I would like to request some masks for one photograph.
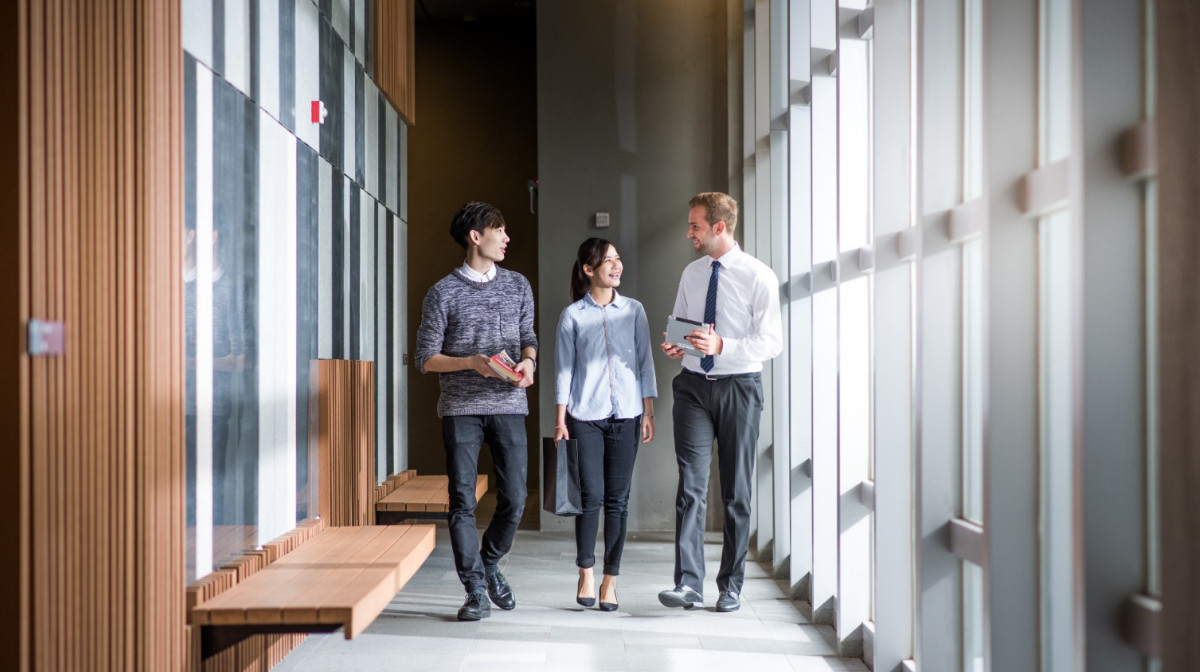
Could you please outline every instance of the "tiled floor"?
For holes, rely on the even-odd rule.
[[[482,671],[673,671],[704,672],[708,670],[769,672],[866,671],[861,660],[837,659],[832,628],[812,625],[786,595],[784,584],[770,578],[761,565],[751,562],[748,566],[741,611],[727,614],[714,612],[716,590],[713,583],[720,555],[719,537],[713,536],[707,545],[706,610],[685,611],[665,608],[657,602],[657,592],[671,587],[673,548],[671,534],[631,534],[626,546],[619,586],[620,611],[609,613],[579,607],[573,600],[577,576],[572,535],[521,530],[502,567],[514,590],[519,605],[510,613],[493,608],[491,617],[477,623],[460,623],[454,618],[464,595],[454,570],[446,527],[440,524],[437,548],[421,569],[364,634],[347,642],[341,633],[311,636],[275,669],[281,672]]]

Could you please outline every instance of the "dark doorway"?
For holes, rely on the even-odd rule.
[[[408,315],[410,351],[413,347],[425,294],[433,284],[464,262],[463,250],[447,235],[451,217],[464,202],[477,199],[493,204],[503,212],[511,240],[503,267],[524,274],[538,293],[537,218],[532,212],[527,182],[537,176],[536,4],[501,0],[419,0],[416,9],[416,124],[409,130],[409,176]],[[440,421],[435,410],[440,388],[437,375],[411,370],[409,389],[409,464],[420,473],[439,474],[446,473]],[[539,455],[538,386],[528,388],[529,488],[532,503],[537,501]],[[537,505],[527,506],[524,525],[537,526]],[[493,473],[487,450],[481,454],[480,473]],[[480,504],[486,510],[490,497]]]

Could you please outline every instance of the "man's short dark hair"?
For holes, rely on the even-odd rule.
[[[505,226],[505,220],[497,208],[489,204],[478,201],[472,201],[463,205],[454,216],[450,225],[450,236],[466,250],[469,243],[469,232],[473,230],[482,234],[487,228],[500,228]]]

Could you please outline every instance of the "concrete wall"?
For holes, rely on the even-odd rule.
[[[536,176],[536,110],[534,25],[531,19],[473,21],[419,21],[415,29],[419,116],[417,124],[410,129],[410,238],[408,306],[409,344],[414,344],[425,294],[432,285],[462,263],[465,253],[448,235],[450,219],[467,200],[482,200],[497,206],[505,216],[511,241],[504,267],[524,274],[532,283],[536,300],[539,295],[537,217],[531,214],[526,181]],[[410,467],[422,473],[446,473],[440,421],[436,413],[439,385],[437,374],[421,374],[414,368],[409,379]],[[529,391],[530,414],[527,424],[531,465],[538,465],[538,395],[536,386]],[[486,450],[481,452],[480,473],[491,473],[491,458]],[[538,486],[537,470],[530,466],[530,490]]]
[[[626,264],[621,293],[639,299],[645,306],[656,341],[672,308],[682,268],[696,257],[686,236],[687,202],[697,191],[729,189],[730,154],[727,60],[727,3],[723,0],[546,0],[538,4],[538,88],[539,254],[538,330],[544,363],[536,386],[541,402],[541,436],[551,436],[554,424],[553,365],[554,333],[561,310],[569,303],[568,279],[576,248],[588,236],[597,235],[613,241]],[[674,502],[677,474],[673,445],[671,383],[680,365],[656,353],[659,394],[656,410],[659,432],[654,442],[640,448],[630,503],[629,530],[674,530]],[[571,522],[542,512],[542,529],[566,528]],[[595,229],[593,214],[598,211],[611,212],[611,228]]]

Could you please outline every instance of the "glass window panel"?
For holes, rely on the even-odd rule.
[[[1146,490],[1147,556],[1147,591],[1153,595],[1161,595],[1161,551],[1159,489],[1160,450],[1158,428],[1159,413],[1158,374],[1158,294],[1157,290],[1158,264],[1157,252],[1158,246],[1157,223],[1158,207],[1158,186],[1156,180],[1149,180],[1145,185],[1145,270],[1146,332],[1145,336],[1146,358],[1146,461],[1145,468]]]
[[[983,89],[982,0],[964,0],[965,20],[965,103],[964,148],[965,152],[964,169],[964,202],[983,196],[983,158],[982,154],[983,140],[982,126],[983,108],[982,95]]]
[[[811,39],[813,48],[832,51],[837,47],[837,0],[811,0],[810,8],[812,20]]]
[[[963,245],[963,434],[963,517],[983,525],[983,303],[983,280],[982,239],[976,239]]]
[[[836,258],[838,248],[837,243],[838,197],[837,80],[831,76],[813,77],[812,88],[812,151],[813,259],[814,263],[829,261]]]
[[[813,336],[812,345],[813,379],[813,511],[813,574],[812,595],[814,612],[833,608],[833,600],[837,593],[838,517],[838,290],[827,290],[813,296]]]
[[[1071,0],[1042,0],[1041,46],[1043,57],[1041,61],[1041,109],[1040,158],[1043,166],[1068,158],[1070,153],[1072,84],[1071,69]]]
[[[1039,364],[1041,454],[1040,458],[1041,604],[1043,629],[1042,646],[1043,670],[1070,669],[1074,637],[1072,623],[1074,521],[1073,438],[1072,359],[1071,212],[1067,210],[1043,218],[1040,223],[1039,273],[1040,277]]]
[[[846,39],[840,41],[839,70],[838,132],[840,137],[838,148],[839,250],[843,252],[869,245],[870,143],[868,72],[868,40]]]
[[[984,612],[984,574],[982,568],[969,562],[962,561],[963,601],[963,672],[985,672],[985,660],[984,634],[986,626]]]
[[[1157,289],[1158,265],[1158,186],[1156,177],[1145,181],[1144,190],[1145,311],[1146,429],[1146,453],[1145,476],[1146,480],[1147,590],[1151,595],[1160,595],[1161,583],[1159,490],[1158,381],[1158,293]],[[1144,82],[1144,113],[1147,118],[1153,118],[1156,106],[1155,75],[1155,16],[1153,0],[1145,0],[1143,4]],[[1157,669],[1157,663],[1152,663],[1151,669]]]
[[[856,505],[861,500],[859,494],[862,483],[870,477],[871,402],[870,277],[864,276],[840,285],[840,322],[838,355],[839,427],[839,473],[841,506],[840,585],[838,600],[840,631],[850,632],[869,618],[871,584],[870,564],[871,550],[871,514],[865,509],[859,510]]]

